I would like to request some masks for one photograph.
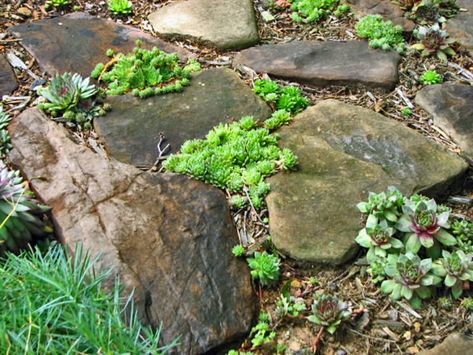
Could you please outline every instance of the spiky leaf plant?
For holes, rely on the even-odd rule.
[[[41,216],[47,209],[43,206],[39,205],[35,200],[31,198],[24,185],[21,177],[17,171],[11,171],[0,159],[0,255],[4,255],[5,251],[18,252],[24,248],[31,242],[36,239],[45,237],[47,233],[43,222]]]
[[[428,70],[424,72],[420,78],[420,81],[425,85],[430,85],[439,84],[443,82],[443,78],[441,74],[440,74],[435,70]]]
[[[11,116],[5,112],[3,110],[3,106],[0,106],[0,158],[3,158],[8,151],[12,148],[9,134],[7,130],[8,125],[11,120]]]
[[[449,37],[447,32],[441,29],[438,23],[436,23],[429,27],[424,26],[420,26],[415,31],[414,29],[414,34],[420,42],[414,44],[411,47],[420,51],[422,56],[427,56],[436,55],[440,60],[444,61],[448,61],[448,56],[453,56],[457,53],[450,47],[455,41]]]
[[[341,323],[343,321],[347,319],[351,316],[351,312],[348,308],[348,304],[340,300],[335,296],[323,294],[319,298],[314,301],[312,308],[312,315],[307,318],[309,321],[321,326],[324,326],[329,333],[333,334]]]

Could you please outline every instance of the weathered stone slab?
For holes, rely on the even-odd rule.
[[[243,65],[247,66],[258,72],[262,72],[277,77],[317,86],[337,85],[378,87],[386,89],[392,89],[398,81],[398,64],[401,56],[394,52],[388,52],[371,49],[365,41],[358,41],[339,42],[331,41],[325,42],[313,41],[302,41],[282,44],[265,45],[244,50],[237,55],[234,61],[234,66]]]
[[[291,125],[280,128],[281,146],[292,149],[299,159],[300,169],[295,172],[277,174],[269,179],[271,191],[267,198],[271,234],[275,245],[279,250],[296,259],[320,263],[340,264],[349,260],[358,250],[354,240],[360,227],[360,214],[356,207],[356,203],[367,199],[369,191],[381,192],[391,185],[397,186],[403,193],[424,192],[434,195],[445,191],[463,177],[468,165],[460,158],[401,124],[367,109],[332,100],[323,101],[299,114]]]
[[[232,120],[237,120],[246,115],[252,115],[258,119],[264,119],[270,116],[272,110],[240,79],[236,73],[228,69],[210,69],[195,75],[191,81],[191,85],[181,93],[173,93],[166,95],[153,97],[143,100],[129,95],[109,98],[108,102],[112,105],[112,111],[105,116],[96,119],[94,125],[108,152],[119,161],[139,166],[153,165],[157,157],[156,147],[160,133],[163,133],[169,144],[172,152],[177,152],[185,140],[204,137],[212,128],[220,123]]]
[[[473,348],[473,340],[471,336],[455,333],[450,335],[440,344],[429,350],[423,351],[418,354],[421,355],[466,355],[471,353]]]
[[[221,50],[246,48],[258,42],[259,38],[252,0],[189,0],[174,2],[163,7],[152,13],[149,17],[150,22],[156,32],[163,36],[182,38],[194,40]]]
[[[151,175],[128,165],[102,158],[87,148],[73,143],[64,129],[49,119],[39,110],[29,109],[16,118],[9,127],[14,148],[10,155],[12,162],[21,169],[39,198],[52,208],[52,217],[59,238],[72,250],[80,243],[95,256],[100,255],[97,266],[107,270],[113,266],[115,274],[120,276],[128,289],[134,288],[139,312],[146,323],[156,326],[162,325],[162,341],[167,344],[180,335],[180,344],[177,354],[201,354],[239,338],[251,328],[257,302],[254,298],[249,271],[245,262],[234,257],[230,251],[238,241],[224,194],[216,188],[180,175],[172,174]]]
[[[473,52],[473,1],[469,0],[457,0],[457,5],[461,8],[468,11],[460,12],[453,18],[448,20],[445,27],[451,38],[452,38],[459,42],[460,44],[471,52]]]
[[[8,95],[18,88],[17,79],[14,72],[9,63],[3,55],[0,55],[0,101],[3,95]]]
[[[355,13],[360,17],[368,15],[374,15],[378,14],[383,16],[387,20],[391,20],[394,24],[402,26],[405,30],[409,32],[413,30],[415,26],[414,22],[404,17],[404,12],[397,3],[388,0],[348,0],[348,2]]]
[[[10,28],[14,35],[21,38],[23,46],[36,58],[41,69],[50,74],[68,72],[76,72],[88,77],[98,62],[106,62],[110,59],[105,54],[106,50],[110,48],[116,51],[127,52],[133,50],[137,39],[141,39],[145,48],[157,47],[168,52],[176,52],[183,57],[187,55],[187,51],[178,47],[151,36],[130,26],[120,25],[112,21],[94,17],[83,13],[75,13],[67,15],[18,25]]]
[[[417,93],[415,100],[420,106],[433,116],[434,124],[440,127],[452,137],[464,151],[467,157],[473,161],[473,86],[449,83],[438,85],[431,85],[425,87]]]

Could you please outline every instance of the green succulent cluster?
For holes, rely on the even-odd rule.
[[[71,4],[71,1],[69,0],[48,0],[47,2],[46,0],[45,6],[46,10],[49,10],[53,8],[53,7],[57,8],[61,8]]]
[[[259,320],[257,324],[251,329],[250,335],[252,346],[252,350],[273,341],[277,334],[271,327],[270,322],[269,314],[262,312],[259,316]]]
[[[313,23],[321,20],[332,14],[338,17],[342,16],[350,11],[350,6],[346,4],[339,5],[339,0],[290,0],[292,13],[291,18],[298,23]]]
[[[0,256],[4,256],[6,251],[10,251],[16,253],[25,248],[32,242],[47,235],[46,227],[41,217],[46,210],[44,206],[39,205],[31,196],[27,190],[18,171],[12,171],[0,159]]]
[[[263,253],[255,252],[254,257],[252,258],[248,258],[248,264],[251,270],[251,274],[252,278],[259,281],[262,286],[270,286],[274,284],[279,281],[280,275],[280,261],[278,256],[269,253],[265,251]]]
[[[232,254],[237,257],[240,257],[244,255],[245,253],[245,249],[243,245],[239,244],[237,245],[235,245],[232,249]]]
[[[133,12],[133,5],[131,1],[127,0],[108,0],[108,6],[109,10],[115,14],[119,15],[124,14],[129,14]]]
[[[198,179],[214,185],[220,188],[226,189],[240,197],[232,198],[232,202],[241,207],[247,202],[247,196],[249,196],[254,207],[258,209],[263,208],[265,196],[269,193],[270,187],[263,179],[281,170],[295,169],[298,159],[290,149],[280,149],[277,144],[279,137],[265,128],[259,128],[257,122],[253,117],[247,116],[236,122],[229,124],[221,124],[214,128],[207,134],[206,139],[197,139],[186,141],[182,146],[179,154],[173,154],[163,164],[167,171],[186,174]]]
[[[0,106],[0,158],[4,158],[7,152],[12,148],[11,143],[10,136],[7,130],[8,125],[11,120],[11,116],[5,112],[3,110],[3,106]]]
[[[456,41],[449,37],[446,31],[441,29],[438,23],[437,23],[429,27],[421,26],[414,30],[414,35],[420,41],[410,46],[414,49],[421,51],[421,55],[425,57],[435,55],[441,60],[445,62],[448,61],[448,56],[454,56],[456,53],[450,46]]]
[[[38,93],[42,96],[45,101],[38,106],[49,113],[54,117],[63,119],[67,122],[85,129],[90,129],[93,118],[104,114],[110,108],[106,105],[101,105],[101,97],[97,88],[90,82],[89,78],[82,78],[79,74],[65,73],[61,75],[57,75],[52,78],[48,87],[38,89]]]
[[[428,85],[439,84],[443,82],[443,78],[441,74],[440,74],[435,70],[428,70],[424,72],[420,78],[420,80],[424,85]]]
[[[267,102],[271,104],[274,104],[277,110],[285,110],[291,114],[295,114],[306,108],[309,104],[308,98],[303,95],[301,89],[295,86],[290,86],[282,87],[277,83],[270,79],[257,79],[254,84],[254,92]]]
[[[404,197],[396,188],[390,187],[386,193],[370,193],[368,201],[359,203],[358,208],[364,214],[365,225],[356,238],[357,243],[367,249],[368,271],[372,277],[373,283],[381,283],[381,290],[390,295],[394,301],[404,298],[417,308],[421,306],[422,300],[431,297],[437,288],[444,286],[450,289],[453,297],[458,298],[468,282],[473,281],[472,262],[473,228],[465,221],[455,220],[451,215],[451,210],[443,205],[439,205],[433,200],[421,195],[413,195],[409,198]]]
[[[351,316],[351,312],[348,308],[348,304],[339,299],[335,296],[326,294],[323,294],[315,300],[312,306],[312,314],[307,318],[309,321],[321,326],[325,327],[330,334],[334,334],[340,324]]]
[[[394,50],[402,54],[406,49],[406,42],[403,36],[403,27],[394,25],[391,21],[385,21],[381,15],[369,15],[362,18],[355,27],[356,32],[359,37],[369,41],[369,45],[373,48],[378,48],[384,50]]]
[[[276,302],[276,309],[275,311],[278,318],[282,319],[287,316],[298,317],[300,313],[306,310],[306,306],[303,298],[294,297],[288,294],[281,294],[279,298]]]
[[[201,69],[200,64],[191,58],[183,68],[180,64],[178,55],[174,53],[170,54],[156,48],[149,50],[141,48],[142,43],[137,40],[137,47],[130,53],[126,54],[120,53],[116,54],[109,49],[106,54],[114,56],[108,64],[100,63],[97,65],[91,74],[92,77],[108,84],[106,94],[112,96],[121,95],[131,91],[133,95],[141,98],[181,91],[190,84],[191,74]]]

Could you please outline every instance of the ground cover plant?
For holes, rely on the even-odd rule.
[[[104,282],[111,274],[93,271],[95,260],[92,260],[78,248],[74,256],[69,257],[60,245],[56,244],[44,253],[35,249],[18,256],[9,253],[0,265],[0,297],[3,307],[0,316],[0,348],[8,354],[70,354],[74,353],[89,354],[162,354],[175,345],[159,346],[160,330],[153,331],[140,323],[131,297],[123,298],[120,284],[117,280],[108,292],[104,290]]]
[[[371,47],[386,50],[394,50],[402,54],[406,49],[406,42],[403,36],[403,29],[401,26],[395,25],[390,21],[385,21],[381,15],[369,15],[362,18],[355,27],[356,32],[359,37],[368,40]]]
[[[45,4],[46,9],[49,9],[54,7],[57,8],[61,8],[71,4],[71,0],[47,0]]]
[[[269,193],[270,187],[268,183],[264,182],[264,178],[273,174],[280,170],[290,170],[297,167],[297,158],[292,151],[286,148],[282,149],[278,148],[278,136],[271,133],[268,129],[259,127],[259,123],[252,117],[248,116],[240,119],[240,121],[228,124],[221,124],[211,130],[204,139],[197,139],[186,141],[182,146],[179,154],[173,154],[162,164],[168,171],[186,174],[236,194],[235,202],[242,205],[248,202],[256,209],[261,209],[264,204],[264,198]]]
[[[75,126],[86,129],[90,129],[93,118],[104,114],[110,107],[107,105],[102,105],[102,98],[99,90],[95,85],[91,84],[89,78],[82,78],[79,74],[65,73],[63,74],[54,76],[48,86],[43,88],[39,88],[38,92],[44,100],[38,107],[42,109],[58,119],[62,119],[66,122]]]
[[[137,46],[132,52],[127,54],[119,53],[116,54],[110,50],[106,51],[108,55],[113,57],[107,64],[99,63],[90,75],[99,81],[107,83],[106,94],[112,96],[121,95],[131,91],[134,96],[142,98],[174,92],[179,92],[189,85],[192,73],[200,70],[200,64],[194,60],[189,60],[185,66],[181,66],[177,54],[170,54],[160,50],[156,47],[151,50],[144,49],[141,42],[137,40]]]
[[[367,259],[374,282],[381,283],[381,290],[390,296],[394,302],[406,298],[414,308],[420,308],[423,300],[434,296],[439,288],[445,287],[456,300],[461,296],[464,288],[469,288],[469,282],[473,280],[473,256],[469,247],[471,243],[470,222],[457,220],[451,216],[451,209],[421,195],[414,195],[409,198],[405,197],[395,187],[390,187],[388,191],[377,194],[370,193],[368,201],[360,203],[358,207],[365,217],[365,227],[359,233],[356,239],[357,243],[368,250]],[[463,236],[464,243],[458,242],[454,234]],[[457,226],[452,231],[452,225]]]
[[[109,10],[115,14],[120,15],[124,15],[129,14],[133,12],[133,4],[128,0],[108,0],[108,6]]]
[[[310,23],[317,22],[322,19],[334,13],[337,16],[341,16],[346,13],[350,11],[349,5],[345,4],[339,4],[339,0],[290,0],[292,13],[291,17],[295,22],[299,22]]]

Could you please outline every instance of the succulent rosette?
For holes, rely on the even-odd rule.
[[[430,286],[439,284],[442,280],[442,278],[432,273],[432,259],[427,259],[421,260],[420,257],[408,251],[405,255],[396,256],[391,254],[388,258],[388,264],[385,270],[387,275],[392,278],[381,283],[381,289],[384,293],[389,294],[392,300],[396,301],[402,298],[409,300],[412,305],[416,308],[420,307],[421,303],[421,299],[425,299],[431,297],[431,290]]]
[[[403,243],[399,240],[393,237],[396,231],[393,227],[389,227],[387,221],[383,219],[379,224],[376,217],[370,215],[367,220],[366,227],[360,231],[355,240],[361,246],[369,249],[367,255],[367,260],[370,261],[374,260],[378,257],[386,257],[388,250],[393,248],[396,249],[400,249],[403,247]]]
[[[382,192],[378,194],[370,192],[369,197],[367,202],[362,202],[357,205],[357,208],[363,213],[367,215],[372,215],[379,220],[385,219],[386,221],[395,223],[402,214],[402,207],[405,201],[404,197],[399,190],[392,186],[390,186],[386,192]]]
[[[455,299],[459,298],[463,292],[463,287],[465,282],[473,281],[473,254],[466,254],[461,250],[457,250],[451,253],[445,250],[441,252],[443,258],[439,260],[433,265],[433,270],[436,275],[441,277],[445,277],[444,282],[445,286],[451,289],[452,294]]]
[[[340,300],[336,297],[331,295],[322,295],[319,299],[315,300],[312,309],[312,315],[307,318],[309,321],[321,326],[324,326],[329,333],[333,334],[342,321],[347,319],[351,316],[351,312],[348,308],[348,304]]]
[[[417,253],[423,245],[426,248],[433,248],[435,240],[446,246],[451,246],[456,244],[456,239],[445,229],[450,227],[448,222],[450,214],[450,210],[440,212],[435,200],[431,199],[426,201],[422,200],[417,203],[411,201],[407,201],[403,208],[404,213],[396,225],[397,229],[402,232],[408,233],[406,239],[406,251]]]

